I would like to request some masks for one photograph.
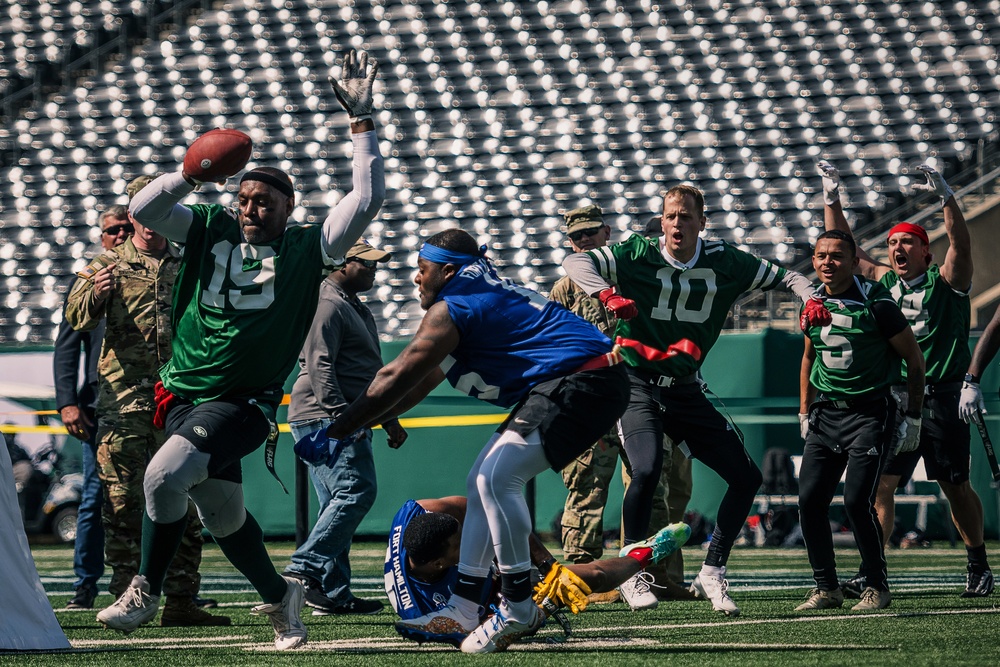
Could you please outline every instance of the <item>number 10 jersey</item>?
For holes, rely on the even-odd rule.
[[[691,340],[701,351],[701,360],[685,354],[660,361],[650,361],[633,348],[623,347],[622,351],[627,364],[658,374],[682,377],[698,370],[709,350],[717,340],[726,321],[731,306],[742,293],[755,289],[769,290],[780,284],[786,273],[784,269],[720,241],[702,241],[695,261],[689,268],[676,268],[663,257],[657,240],[634,234],[622,242],[586,252],[607,282],[618,286],[621,295],[635,301],[640,314],[628,321],[618,319],[616,336],[636,341],[660,351],[683,339]]]

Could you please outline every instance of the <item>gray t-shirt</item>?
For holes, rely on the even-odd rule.
[[[300,371],[292,390],[288,418],[289,422],[335,417],[350,403],[362,394],[382,365],[376,325],[372,312],[359,301],[349,299],[347,295],[334,281],[332,275],[322,282],[316,313],[299,359]]]

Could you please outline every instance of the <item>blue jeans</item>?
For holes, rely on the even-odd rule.
[[[310,474],[319,502],[318,519],[307,539],[291,556],[291,564],[286,568],[285,573],[305,574],[321,582],[324,594],[336,604],[347,604],[353,597],[350,588],[351,571],[349,553],[353,536],[361,522],[373,505],[377,494],[376,475],[370,431],[367,437],[345,447],[333,467],[309,465]],[[296,441],[320,428],[325,428],[333,422],[329,418],[296,422],[289,425]]]
[[[104,572],[104,532],[101,513],[102,503],[102,489],[96,463],[96,421],[91,413],[93,424],[91,440],[82,442],[82,471],[84,479],[81,500],[78,510],[77,527],[74,549],[74,571],[77,577],[74,588],[86,586],[96,588],[97,582]]]

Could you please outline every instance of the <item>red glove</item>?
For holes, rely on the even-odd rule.
[[[816,297],[811,297],[804,305],[800,319],[800,328],[806,334],[811,326],[816,326],[822,327],[832,324],[832,315],[825,305],[822,300]]]
[[[169,412],[177,402],[178,398],[165,388],[162,382],[158,381],[154,387],[154,401],[156,406],[153,418],[153,425],[157,428],[161,430],[165,428],[165,421]]]
[[[616,293],[615,288],[611,287],[599,293],[598,297],[601,303],[612,313],[617,317],[624,320],[630,320],[638,315],[638,310],[634,301],[626,298]]]

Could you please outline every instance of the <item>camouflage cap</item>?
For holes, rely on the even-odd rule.
[[[153,180],[158,176],[155,175],[142,175],[129,182],[125,189],[130,202],[135,196],[135,195],[148,185]]]
[[[589,205],[566,212],[564,216],[566,223],[565,233],[570,234],[579,230],[593,229],[605,226],[606,224],[603,218],[601,208],[597,205]]]
[[[360,240],[351,247],[347,252],[345,258],[348,259],[354,258],[372,260],[379,262],[388,261],[391,257],[391,253],[372,246],[367,240]]]

